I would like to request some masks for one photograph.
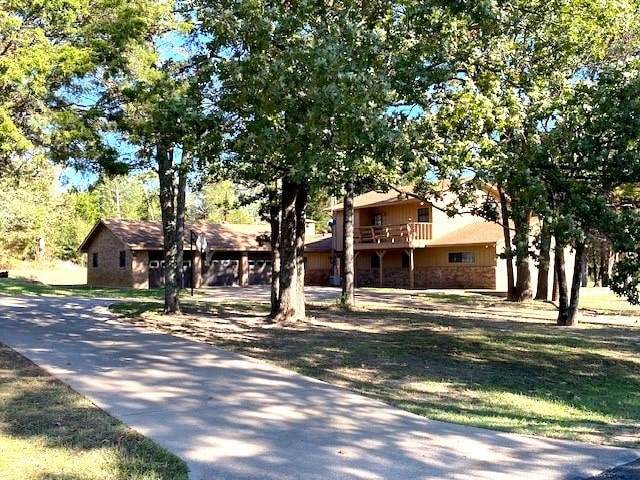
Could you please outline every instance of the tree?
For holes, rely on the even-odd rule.
[[[569,97],[561,100],[563,108],[549,137],[549,154],[540,169],[546,173],[551,190],[557,200],[554,231],[559,248],[571,244],[577,253],[571,297],[561,295],[558,323],[562,325],[576,325],[580,283],[580,267],[586,259],[585,245],[597,234],[605,234],[613,244],[615,250],[623,254],[623,259],[617,266],[612,284],[613,291],[627,296],[630,302],[638,302],[638,287],[636,266],[640,232],[640,216],[634,206],[616,198],[616,192],[626,184],[640,182],[640,166],[638,146],[640,135],[640,83],[637,60],[618,62],[599,71],[594,81],[577,86]]]
[[[250,1],[226,2],[202,2],[198,10],[204,31],[211,39],[207,56],[211,61],[210,69],[204,73],[213,79],[210,87],[219,97],[228,122],[225,163],[242,179],[268,186],[276,179],[280,184],[280,286],[275,318],[285,322],[305,317],[303,284],[304,270],[303,252],[305,214],[309,196],[324,188],[341,189],[349,178],[355,179],[356,169],[375,162],[381,124],[391,129],[393,122],[388,114],[390,87],[385,83],[382,66],[388,59],[388,50],[385,43],[394,5],[381,1],[363,5],[359,2],[341,1],[330,4],[305,1],[293,5]]]
[[[457,20],[455,34],[458,43],[444,63],[450,66],[450,75],[442,84],[428,85],[419,101],[423,114],[416,119],[424,134],[425,164],[418,171],[424,183],[424,170],[434,171],[439,178],[448,178],[462,205],[471,200],[468,206],[492,219],[498,216],[505,227],[506,256],[509,266],[512,256],[516,261],[517,275],[510,275],[509,299],[519,301],[531,296],[529,265],[532,233],[529,222],[534,214],[544,216],[548,209],[545,184],[530,168],[539,150],[540,135],[554,126],[540,112],[565,91],[570,90],[583,73],[607,56],[612,43],[626,36],[633,23],[636,8],[632,2],[592,2],[551,0],[452,5],[449,11]],[[493,185],[500,194],[500,209],[495,202],[478,205],[472,192],[485,185]],[[424,68],[431,69],[433,65],[428,62]]]
[[[194,162],[198,158],[199,136],[210,127],[210,112],[202,102],[202,90],[194,81],[194,65],[183,34],[189,27],[190,13],[178,11],[183,7],[179,2],[136,0],[120,11],[117,5],[105,12],[118,17],[118,25],[104,24],[95,40],[103,49],[108,48],[109,34],[126,39],[116,43],[116,54],[105,58],[98,69],[89,73],[70,91],[64,91],[57,100],[58,113],[53,118],[51,154],[55,157],[85,169],[90,159],[111,167],[111,173],[121,173],[137,168],[152,168],[158,173],[160,205],[165,244],[165,313],[180,313],[178,293],[182,268],[182,257],[186,180]],[[174,50],[169,56],[168,49],[182,44],[183,56]]]

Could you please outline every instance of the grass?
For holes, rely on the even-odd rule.
[[[10,480],[187,480],[187,468],[184,462],[161,447],[137,433],[96,407],[92,403],[46,373],[17,353],[0,344],[0,453],[0,479]]]
[[[632,326],[586,325],[571,329],[563,329],[540,317],[536,308],[507,306],[501,311],[470,307],[467,314],[458,302],[428,303],[423,306],[406,307],[370,305],[345,313],[335,306],[317,305],[308,308],[309,320],[291,325],[263,327],[266,306],[255,307],[250,303],[185,303],[187,315],[175,318],[161,315],[155,304],[114,306],[114,310],[135,322],[246,354],[355,391],[430,418],[492,429],[640,448],[640,328]],[[502,305],[499,299],[469,298],[474,307]]]
[[[0,295],[5,295],[18,296],[22,295],[51,296],[68,296],[91,297],[118,298],[159,299],[164,298],[164,290],[159,288],[157,289],[136,289],[124,287],[96,287],[78,284],[70,285],[50,285],[23,278],[0,278]]]
[[[581,309],[607,315],[631,315],[640,316],[640,305],[631,305],[623,298],[612,294],[609,288],[595,287],[581,289],[580,304]]]

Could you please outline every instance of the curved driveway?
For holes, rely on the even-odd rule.
[[[193,480],[294,480],[373,479],[395,480],[430,479],[472,480],[529,479],[557,480],[582,479],[640,457],[638,451],[612,448],[482,430],[428,420],[346,391],[240,355],[122,323],[109,313],[107,300],[43,297],[0,297],[0,340],[42,366],[124,422],[172,450],[188,462]]]

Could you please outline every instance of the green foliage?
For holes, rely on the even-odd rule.
[[[597,231],[607,235],[616,251],[625,253],[615,271],[611,287],[616,293],[627,296],[630,302],[638,302],[638,280],[636,268],[640,241],[640,216],[633,202],[631,185],[640,184],[640,80],[637,61],[619,62],[602,70],[593,83],[579,86],[557,102],[562,109],[553,131],[549,134],[546,161],[541,165],[559,207],[556,230],[568,240],[581,241],[592,232]]]
[[[24,158],[20,164],[12,163],[11,167],[20,173],[15,176],[0,176],[0,240],[2,256],[0,261],[5,264],[11,257],[23,259],[45,255],[49,236],[57,225],[59,200],[56,196],[54,189],[56,183],[57,171],[42,157],[36,157],[30,160]],[[51,247],[56,248],[55,244]]]
[[[92,108],[90,100],[96,96],[90,91],[94,85],[90,78],[96,74],[106,75],[113,79],[128,63],[136,44],[149,37],[149,25],[156,24],[167,15],[167,2],[148,0],[62,0],[44,1],[4,0],[0,3],[0,140],[0,167],[11,167],[11,159],[25,154],[40,146],[49,146],[58,158],[65,158],[63,150],[67,149],[66,158],[77,162],[92,160],[113,162],[113,151],[101,146],[102,141],[96,132],[102,121]]]
[[[81,198],[79,208],[92,224],[100,218],[113,218],[158,220],[160,216],[160,210],[158,196],[158,185],[151,172],[131,175],[109,176],[101,176],[98,180],[88,191],[81,194],[85,198]]]
[[[258,206],[254,203],[245,205],[239,191],[239,187],[228,180],[220,181],[220,182],[205,184],[198,193],[188,215],[195,220],[202,220],[214,223],[255,223],[259,221]]]
[[[395,119],[388,110],[395,94],[390,82],[391,55],[394,43],[391,2],[377,1],[363,7],[359,2],[343,1],[326,4],[304,1],[293,6],[250,1],[235,2],[203,2],[199,11],[204,31],[213,38],[208,44],[213,62],[202,73],[215,78],[222,111],[227,112],[229,138],[226,147],[230,154],[225,160],[237,178],[265,183],[284,177],[307,184],[314,190],[325,186],[339,192],[347,178],[376,175],[386,176],[384,165],[394,165],[392,156]]]

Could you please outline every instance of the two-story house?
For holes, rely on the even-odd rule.
[[[370,192],[354,198],[354,240],[356,285],[419,288],[466,288],[506,290],[506,262],[498,257],[504,249],[503,231],[501,226],[469,214],[463,214],[450,217],[437,204],[423,201],[392,190],[386,193]],[[333,248],[338,258],[343,253],[343,218],[342,205],[334,209]]]

